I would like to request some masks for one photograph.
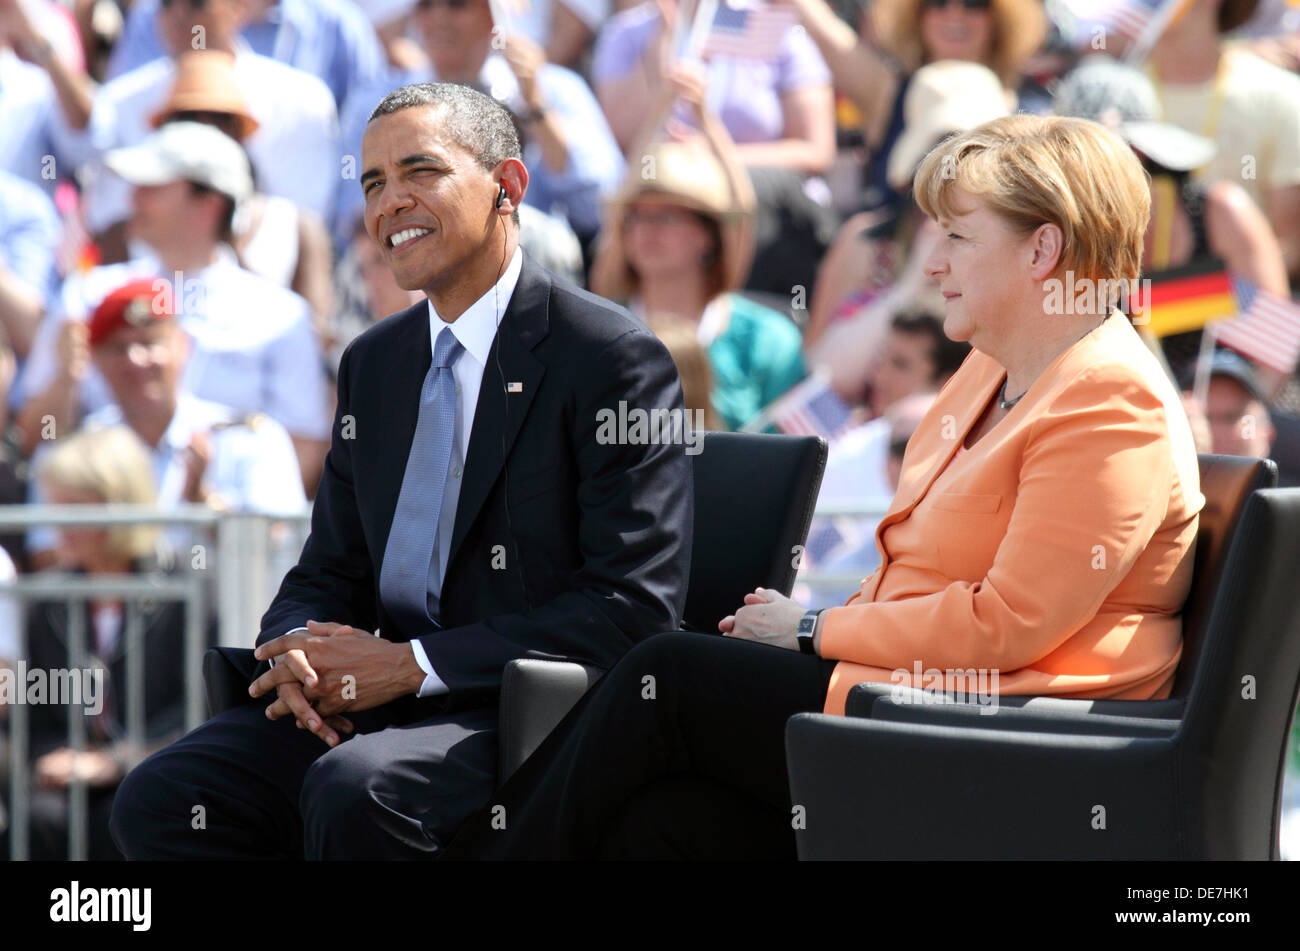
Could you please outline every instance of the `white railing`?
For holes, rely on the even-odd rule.
[[[186,527],[193,531],[190,550],[176,552],[172,570],[144,575],[73,575],[50,573],[28,574],[0,588],[0,597],[16,599],[23,608],[14,662],[24,661],[28,655],[26,610],[35,602],[63,602],[68,605],[68,669],[74,671],[89,670],[85,611],[72,609],[91,599],[112,598],[125,602],[122,630],[126,681],[121,692],[127,751],[146,750],[143,630],[141,602],[179,602],[185,605],[184,664],[185,730],[195,727],[206,717],[201,668],[209,619],[207,606],[215,596],[218,643],[231,646],[251,646],[258,632],[260,619],[285,571],[297,560],[310,514],[262,515],[219,513],[201,505],[161,511],[151,507],[112,505],[0,505],[0,531],[23,531],[37,527],[148,525]],[[29,855],[30,778],[28,709],[23,701],[8,706],[10,792],[9,857],[20,861]],[[69,789],[68,853],[71,860],[87,857],[87,787],[75,771]],[[69,704],[67,746],[77,752],[86,749],[87,738],[85,712]]]

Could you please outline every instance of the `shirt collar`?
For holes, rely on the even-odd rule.
[[[486,366],[489,353],[501,319],[508,306],[521,272],[522,264],[522,249],[518,247],[497,284],[471,305],[458,319],[448,324],[439,317],[430,299],[427,304],[430,324],[431,352],[436,350],[436,338],[445,327],[449,327],[466,352],[470,354],[480,366]]]

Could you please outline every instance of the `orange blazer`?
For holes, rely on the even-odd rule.
[[[907,446],[897,493],[875,534],[881,565],[845,605],[822,615],[821,655],[838,661],[826,698],[824,712],[843,715],[847,693],[857,682],[878,681],[927,688],[976,689],[973,670],[984,672],[990,693],[1145,699],[1167,697],[1181,652],[1181,607],[1189,591],[1198,518],[1203,502],[1193,438],[1177,392],[1125,316],[1117,310],[1098,329],[1060,354],[1009,413],[969,450],[962,443],[1002,385],[1006,372],[993,358],[974,350],[943,389]]]

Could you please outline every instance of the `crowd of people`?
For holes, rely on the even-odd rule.
[[[1151,203],[1140,272],[1155,285],[1220,272],[1237,292],[1228,319],[1261,294],[1289,306],[1300,262],[1300,8],[1277,0],[1186,0],[1159,36],[1136,35],[1039,0],[794,0],[716,5],[716,19],[700,24],[689,0],[80,0],[0,0],[0,503],[133,501],[276,514],[304,513],[323,475],[342,353],[359,332],[422,299],[398,286],[363,222],[361,138],[377,102],[400,85],[437,80],[473,86],[509,108],[530,177],[518,220],[524,253],[560,277],[620,304],[664,341],[680,372],[686,405],[711,429],[821,433],[832,443],[819,506],[887,508],[909,436],[971,349],[944,336],[944,299],[926,263],[942,234],[910,194],[916,168],[943,138],[1018,111],[1092,119],[1121,134],[1146,169]],[[1300,485],[1300,343],[1222,344],[1200,323],[1143,328],[1144,341],[1181,392],[1199,451],[1275,458],[1283,485]],[[174,530],[120,544],[110,532],[40,528],[0,539],[0,584],[29,571],[144,572],[187,539]],[[879,563],[872,516],[821,517],[809,537],[804,569],[863,577]],[[31,656],[66,623],[66,611],[0,597],[0,663],[16,660],[22,616]],[[116,756],[76,762],[52,739],[35,775],[53,789],[75,769],[109,789],[131,765]],[[107,666],[120,659],[123,609],[112,600],[84,604],[91,640]],[[66,818],[58,809],[34,812],[35,844],[54,856],[67,846],[55,831]],[[857,587],[810,581],[800,588],[804,602],[842,603]],[[185,622],[172,610],[147,617],[148,634]],[[121,730],[106,724],[101,752]]]

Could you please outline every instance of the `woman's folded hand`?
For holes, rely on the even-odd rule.
[[[791,649],[799,650],[796,635],[799,622],[805,612],[805,608],[776,590],[758,587],[754,592],[745,596],[745,604],[737,612],[722,619],[719,624],[719,629],[724,635]]]

